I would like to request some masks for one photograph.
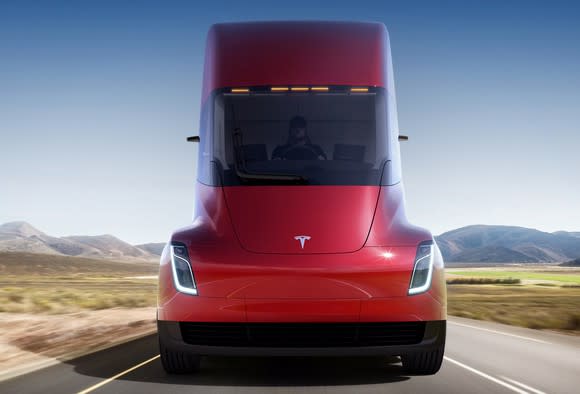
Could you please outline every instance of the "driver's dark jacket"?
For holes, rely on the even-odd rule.
[[[272,159],[283,159],[300,160],[302,159],[307,160],[313,158],[308,156],[302,151],[303,158],[301,157],[300,148],[309,149],[315,154],[317,159],[321,155],[324,159],[328,159],[326,155],[320,146],[312,144],[297,145],[289,144],[284,144],[276,147],[272,154]]]

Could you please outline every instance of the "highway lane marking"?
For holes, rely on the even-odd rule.
[[[157,355],[134,366],[109,378],[99,383],[89,387],[88,388],[77,393],[78,394],[85,394],[93,391],[107,384],[116,379],[137,369],[161,357]]]
[[[545,344],[551,344],[551,342],[546,341],[519,335],[507,333],[491,329],[483,328],[479,327],[456,322],[448,321],[449,323],[460,326],[467,327],[480,330],[494,333],[517,338]]]
[[[458,361],[452,359],[444,355],[444,359],[450,362],[471,372],[489,380],[495,383],[505,387],[517,393],[522,394],[529,394],[528,392],[508,383],[498,379],[494,377],[462,363]]]
[[[504,376],[502,376],[500,375],[501,378],[508,381],[513,384],[517,385],[533,393],[538,394],[546,394],[545,392],[541,391],[522,383]]]

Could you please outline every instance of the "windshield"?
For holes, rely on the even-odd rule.
[[[207,149],[221,182],[225,186],[238,185],[293,184],[328,185],[379,185],[383,168],[387,159],[387,127],[385,94],[382,88],[370,88],[366,91],[354,93],[348,88],[324,92],[273,92],[266,90],[240,94],[226,92],[214,95],[212,127],[212,147]]]

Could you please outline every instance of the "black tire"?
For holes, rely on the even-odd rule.
[[[406,373],[413,375],[432,375],[438,372],[442,364],[444,353],[444,344],[435,349],[430,351],[414,353],[401,356],[402,365]]]
[[[201,356],[192,354],[185,352],[172,350],[165,346],[160,339],[159,344],[161,361],[165,371],[170,374],[187,374],[195,372],[199,370],[200,366]]]

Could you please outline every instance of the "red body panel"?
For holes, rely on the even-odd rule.
[[[379,188],[378,210],[370,233],[383,242],[381,246],[365,246],[354,252],[344,253],[254,253],[243,248],[234,231],[226,205],[225,196],[230,192],[229,188],[209,187],[198,183],[197,220],[190,226],[174,233],[172,240],[187,244],[198,289],[199,296],[190,296],[176,292],[172,280],[168,253],[162,256],[160,273],[159,316],[160,320],[193,321],[380,321],[440,320],[445,317],[445,294],[442,262],[435,267],[431,289],[423,295],[407,296],[417,244],[431,237],[427,231],[408,225],[402,209],[395,207],[389,214],[383,211],[394,200],[401,201],[401,185]],[[251,197],[267,188],[271,194],[278,187],[247,187],[252,190]],[[341,187],[335,187],[335,195],[342,196]],[[289,207],[294,200],[290,196],[285,203]],[[307,186],[294,186],[296,190],[312,188]],[[297,241],[292,245],[297,252],[300,248]],[[348,191],[361,187],[343,187]],[[376,228],[378,222],[382,231]],[[385,217],[377,219],[377,214]]]
[[[158,309],[158,320],[176,321],[209,322],[361,322],[372,322],[425,321],[444,320],[446,316],[446,310],[443,304],[427,293],[411,297],[380,298],[364,300],[340,299],[328,300],[311,299],[303,300],[257,299],[248,300],[238,299],[193,297],[178,293],[163,306]]]
[[[246,187],[224,187],[225,196],[236,234],[242,246],[249,251],[261,253],[287,253],[294,254],[355,252],[364,245],[372,222],[380,188],[376,186],[308,186]],[[308,234],[312,238],[304,243],[304,248],[298,247],[301,243],[293,237],[301,234]]]
[[[219,24],[213,25],[208,34],[205,57],[203,96],[204,101],[212,91],[222,87],[268,85],[333,85],[378,86],[388,88],[386,72],[390,57],[387,32],[383,24],[377,23],[331,22],[256,22]]]

